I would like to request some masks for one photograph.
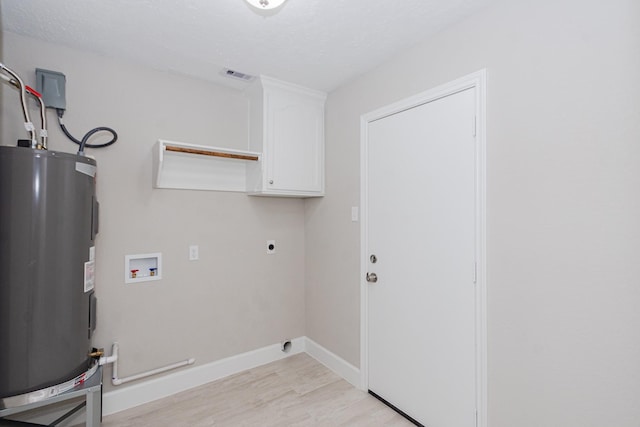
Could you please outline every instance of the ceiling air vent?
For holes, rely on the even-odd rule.
[[[255,76],[250,75],[226,68],[222,70],[222,74],[228,77],[248,82],[254,80]]]

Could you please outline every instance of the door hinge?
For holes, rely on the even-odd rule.
[[[472,129],[472,136],[475,137],[476,137],[477,133],[477,116],[474,115]]]

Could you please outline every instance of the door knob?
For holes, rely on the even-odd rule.
[[[371,283],[376,283],[378,279],[376,274],[374,273],[367,273],[366,278],[367,281]]]

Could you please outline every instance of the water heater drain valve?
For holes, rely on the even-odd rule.
[[[96,359],[100,359],[104,354],[104,349],[102,348],[98,349],[93,347],[92,352],[88,353],[89,357]]]

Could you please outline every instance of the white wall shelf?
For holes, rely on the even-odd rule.
[[[147,254],[125,255],[125,283],[133,283],[162,280],[162,257],[161,253],[151,253]]]
[[[246,187],[247,164],[259,161],[261,154],[256,152],[200,145],[164,140],[159,140],[153,149],[154,155],[153,163],[154,169],[154,188],[156,188],[246,192]]]

